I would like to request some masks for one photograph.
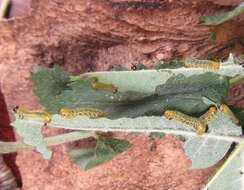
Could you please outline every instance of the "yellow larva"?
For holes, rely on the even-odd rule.
[[[98,109],[92,108],[80,108],[74,109],[66,108],[62,108],[60,111],[60,115],[61,115],[68,118],[73,118],[79,116],[86,116],[92,118],[98,118],[107,117],[107,114],[104,112]]]
[[[191,116],[185,114],[178,111],[168,110],[166,110],[164,114],[165,117],[169,119],[173,119],[178,121],[186,125],[194,127],[196,130],[196,135],[200,135],[205,132],[206,132],[206,126],[204,122],[203,122],[199,119],[195,117],[191,117]]]
[[[19,115],[19,117],[23,119],[24,117],[33,118],[42,118],[45,122],[46,123],[50,123],[52,119],[51,115],[50,114],[46,112],[41,110],[35,111],[29,111],[22,108],[18,106],[17,106],[12,110]]]
[[[228,115],[232,121],[233,123],[238,124],[239,124],[239,121],[234,114],[227,105],[223,104],[220,106],[220,111],[224,114]]]
[[[207,60],[190,59],[189,60],[188,58],[185,62],[185,66],[191,68],[196,68],[211,69],[219,69],[220,67],[220,62],[218,62]]]
[[[208,111],[201,116],[200,117],[199,119],[206,124],[210,124],[209,123],[215,116],[217,112],[217,111],[216,107],[212,106],[213,107],[210,107]]]
[[[118,90],[114,85],[110,84],[101,83],[99,82],[97,77],[92,77],[87,79],[90,81],[91,88],[98,91],[106,91],[114,93],[116,93]]]

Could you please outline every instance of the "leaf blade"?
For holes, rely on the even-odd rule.
[[[205,25],[218,25],[223,23],[244,12],[244,3],[242,3],[232,11],[222,13],[215,16],[211,16],[205,17],[200,18],[200,21],[203,21]]]

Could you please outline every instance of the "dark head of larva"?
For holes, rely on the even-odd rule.
[[[135,71],[136,69],[137,71],[137,65],[140,63],[137,61],[133,61],[131,64],[131,70]]]
[[[136,65],[132,65],[131,68],[131,70],[135,71],[137,68],[137,66]]]
[[[114,94],[118,92],[118,88],[114,88],[113,91]]]
[[[15,106],[13,109],[14,112],[16,113],[19,108],[19,106]]]
[[[241,62],[240,64],[244,69],[244,62]]]
[[[98,82],[98,78],[96,77],[92,77],[87,79],[92,83],[97,83]]]

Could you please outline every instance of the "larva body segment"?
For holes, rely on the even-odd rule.
[[[52,119],[51,115],[50,114],[46,112],[41,110],[37,111],[29,111],[22,108],[18,106],[17,106],[12,110],[19,115],[19,117],[23,119],[24,117],[33,118],[42,118],[45,122],[46,123],[50,123]]]
[[[200,135],[205,132],[206,132],[206,125],[200,119],[193,117],[190,116],[178,111],[168,110],[166,110],[164,114],[165,117],[169,119],[173,119],[178,121],[186,125],[194,127],[196,130],[196,135]]]
[[[218,62],[207,60],[190,59],[189,60],[188,58],[185,62],[185,67],[190,68],[196,68],[211,69],[219,69],[220,67],[220,62]]]
[[[116,93],[118,90],[114,85],[110,84],[101,83],[99,82],[97,77],[92,77],[87,79],[90,81],[91,88],[98,91],[106,91],[114,93]]]
[[[220,106],[220,111],[224,114],[228,115],[232,121],[233,123],[238,124],[239,124],[239,121],[234,114],[227,105],[223,104]]]
[[[78,116],[86,116],[92,118],[98,118],[107,117],[107,114],[104,112],[98,109],[92,108],[82,108],[72,109],[66,108],[62,108],[60,111],[60,115],[61,115],[68,118],[74,118]]]
[[[216,115],[217,111],[216,107],[212,106],[213,107],[210,107],[208,111],[201,116],[200,117],[199,119],[204,123],[205,123],[205,125],[209,124],[209,123]]]

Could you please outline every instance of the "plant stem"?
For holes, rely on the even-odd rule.
[[[244,82],[244,77],[241,75],[239,75],[235,77],[231,79],[230,79],[229,83],[230,81],[230,86],[232,86],[236,84]]]
[[[47,146],[52,146],[61,144],[78,140],[87,138],[95,135],[91,132],[85,132],[81,131],[83,132],[73,132],[65,134],[52,137],[48,137],[44,139],[45,142]],[[35,147],[33,146],[27,145],[21,142],[1,142],[0,140],[0,153],[5,153],[16,152],[22,150],[28,150],[35,149]]]

